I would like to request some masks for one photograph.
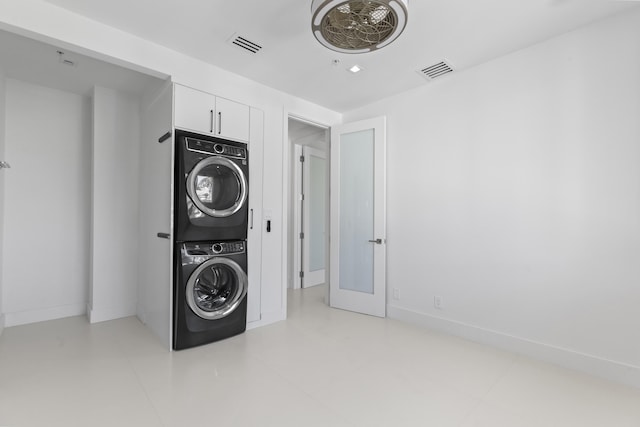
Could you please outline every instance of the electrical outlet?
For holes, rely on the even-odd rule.
[[[442,310],[443,308],[443,297],[441,296],[434,296],[434,307],[437,309]]]
[[[398,300],[400,299],[400,293],[398,288],[393,288],[393,299]]]

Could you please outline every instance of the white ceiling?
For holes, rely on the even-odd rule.
[[[315,148],[322,151],[326,151],[327,147],[326,140],[326,135],[327,129],[314,125],[289,117],[288,122],[288,134],[289,138],[292,143]]]
[[[47,0],[51,3],[189,55],[275,88],[338,111],[343,112],[391,95],[430,83],[415,71],[445,59],[453,65],[457,72],[566,32],[588,23],[638,6],[638,2],[596,0],[409,0],[409,20],[407,28],[397,41],[377,52],[355,55],[339,54],[322,47],[310,32],[310,0]],[[264,47],[258,54],[251,54],[227,42],[235,32]],[[357,74],[348,73],[345,69],[357,63],[364,70]],[[341,61],[337,67],[331,63],[334,59]]]
[[[289,138],[294,141],[316,135],[325,133],[326,129],[321,127],[310,124],[290,117],[288,120],[288,126]]]
[[[66,51],[54,46],[0,30],[0,66],[6,76],[39,85],[67,91],[85,96],[90,96],[94,85],[115,89],[139,96],[156,85],[161,84],[162,80],[131,70],[82,55]],[[73,62],[72,66],[61,62],[61,55],[57,52],[63,52],[62,56],[65,60]]]

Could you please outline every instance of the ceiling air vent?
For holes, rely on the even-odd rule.
[[[431,80],[440,77],[453,71],[453,67],[445,61],[443,61],[438,63],[422,69],[417,72],[423,75],[426,79]]]
[[[251,53],[254,54],[258,53],[262,48],[262,46],[256,43],[249,40],[245,37],[241,36],[235,33],[229,40],[230,43]]]

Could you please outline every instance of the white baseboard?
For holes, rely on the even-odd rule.
[[[91,323],[91,316],[92,308],[90,303],[88,301],[86,305],[86,309],[85,313],[90,323]]]
[[[132,316],[136,316],[136,304],[129,304],[129,306],[106,307],[94,308],[87,305],[87,312],[88,318],[90,323],[96,323],[128,317]]]
[[[9,313],[5,313],[5,326],[8,327],[16,326],[44,321],[52,320],[69,317],[78,316],[85,314],[86,308],[85,304],[70,304],[72,305],[67,305],[42,309]]]
[[[136,315],[141,322],[142,323],[146,325],[147,323],[147,319],[146,312],[143,311],[141,307],[137,307],[136,310]]]
[[[640,388],[640,366],[610,360],[572,350],[530,340],[464,323],[443,318],[398,307],[391,305],[387,305],[387,317],[423,326],[435,330],[499,348],[516,353],[562,366],[606,379]]]
[[[284,320],[286,320],[286,311],[276,311],[278,312],[264,313],[261,315],[261,319],[256,321],[250,322],[247,325],[247,331],[255,328],[264,326]]]

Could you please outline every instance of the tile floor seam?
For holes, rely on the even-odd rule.
[[[479,398],[473,408],[469,409],[465,414],[461,421],[458,425],[457,427],[464,427],[467,422],[471,418],[472,414],[482,406],[484,402],[480,399]]]
[[[479,398],[477,403],[474,408],[473,408],[467,412],[458,427],[464,427],[466,422],[469,420],[476,410],[477,410],[484,404],[490,404],[486,399],[494,388],[496,387],[499,382],[507,376],[511,368],[517,363],[519,359],[519,355],[514,353],[512,358],[509,363],[505,366],[503,371],[499,374],[489,387],[482,397]]]
[[[510,371],[518,362],[519,358],[518,354],[513,353],[513,356],[509,362],[509,363],[505,364],[504,369],[496,377],[482,397],[481,400],[485,400],[486,398],[497,385],[508,375]]]
[[[507,365],[504,370],[501,374],[497,375],[497,377],[492,383],[482,397],[478,398],[476,405],[472,408],[466,413],[458,427],[465,427],[465,424],[470,421],[473,414],[480,408],[485,405],[490,403],[485,399],[502,379],[506,377],[510,368],[516,364],[518,359],[518,355],[514,353],[514,356]]]
[[[150,406],[153,410],[155,416],[159,423],[160,427],[170,427],[169,425],[165,424],[159,411],[155,404],[151,398],[147,389],[142,379],[136,369],[130,356],[129,357],[125,352],[124,357],[129,367],[133,373],[143,392],[146,399]],[[122,343],[118,342],[119,346]]]
[[[288,380],[286,378],[282,377],[284,381],[296,387],[297,391],[304,395],[310,399],[314,400],[319,405],[327,411],[331,412],[332,414],[337,416],[339,414],[335,414],[335,411],[323,402],[321,401],[317,401],[317,398],[312,395],[304,390],[301,389],[293,384]],[[344,423],[348,423],[350,425],[354,427],[358,427],[349,420],[344,418],[345,417],[340,416],[340,420]]]

